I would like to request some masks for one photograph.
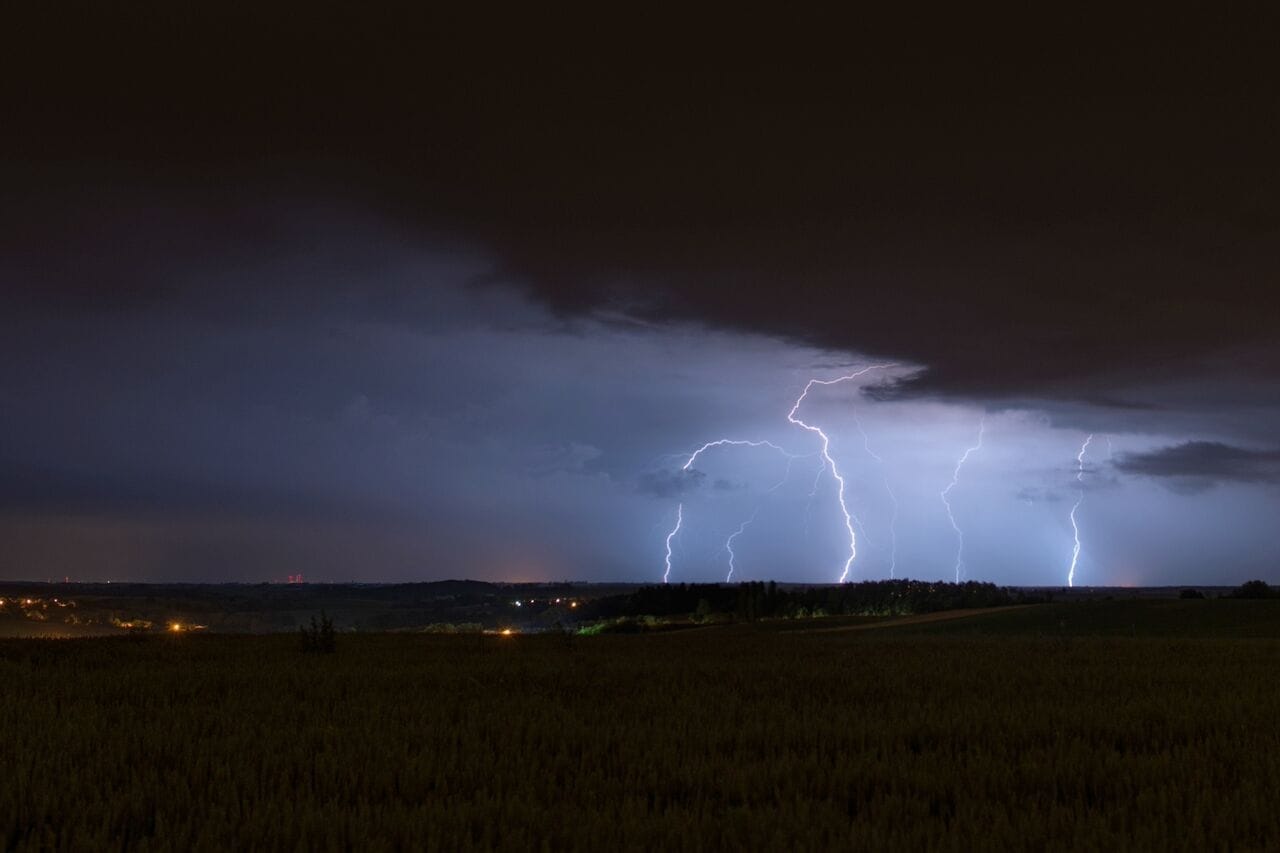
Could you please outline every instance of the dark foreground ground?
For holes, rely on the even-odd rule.
[[[835,631],[813,629],[866,624],[842,619],[732,625],[632,636],[342,635],[334,655],[302,654],[296,636],[166,636],[0,641],[0,844],[7,849],[113,850],[578,849],[1276,849],[1280,842],[1280,605],[1275,600],[1059,602],[941,621]]]

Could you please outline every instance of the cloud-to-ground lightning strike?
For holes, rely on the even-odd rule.
[[[731,582],[735,569],[735,561],[736,557],[733,547],[734,540],[743,533],[746,529],[755,519],[759,510],[758,506],[750,517],[741,524],[737,530],[729,535],[725,543],[725,549],[728,553],[728,573],[726,577],[726,583]]]
[[[668,534],[665,541],[665,568],[663,578],[663,583],[668,583],[672,565],[672,541],[681,529],[683,517],[683,505],[681,501],[677,508],[677,515],[676,524]]]
[[[799,456],[791,453],[775,443],[764,440],[717,439],[706,443],[691,453],[681,467],[681,471],[688,471],[700,455],[706,451],[715,447],[730,446],[767,447],[776,450],[788,459],[788,475],[791,463]],[[683,522],[683,503],[678,504],[676,523],[666,537],[663,582],[668,584],[672,566],[672,541],[680,530]],[[731,559],[730,575],[732,573],[732,551],[730,551]],[[781,480],[773,489],[777,488],[783,484]]]
[[[1093,434],[1089,434],[1083,442],[1077,455],[1077,470],[1076,479],[1079,484],[1077,498],[1070,512],[1070,521],[1072,526],[1074,544],[1067,578],[1069,587],[1074,586],[1074,577],[1081,549],[1080,535],[1077,519],[1077,512],[1083,502],[1085,494],[1083,486],[1084,466],[1084,457],[1093,438]]]
[[[884,487],[890,499],[892,509],[889,526],[891,547],[889,572],[891,579],[896,577],[896,523],[899,507],[896,496],[891,487],[883,458],[872,450],[869,443],[869,437],[855,411],[853,418],[856,426],[863,439],[865,452],[880,466],[883,477]]]
[[[845,497],[846,482],[830,452],[830,439],[823,430],[800,419],[796,414],[811,389],[816,385],[828,386],[856,379],[872,371],[890,368],[897,365],[891,363],[866,366],[850,374],[830,379],[810,379],[787,415],[788,422],[816,434],[822,442],[818,453],[823,463],[818,474],[811,497],[815,494],[822,474],[829,468],[838,486],[837,495],[849,540],[849,555],[844,564],[839,582],[846,582],[857,552],[857,537],[854,525],[862,526],[850,510]],[[791,462],[800,457],[767,440],[717,439],[706,443],[690,454],[681,467],[681,471],[688,471],[702,453],[714,447],[729,446],[770,447],[788,458],[788,476]],[[683,503],[678,504],[676,524],[667,535],[663,582],[668,583],[671,571],[672,541],[680,530],[683,522]],[[730,556],[730,577],[732,576],[734,555],[731,543],[755,517],[754,513],[725,544]],[[779,482],[771,491],[783,484]],[[896,514],[896,497],[894,501]]]
[[[976,444],[966,449],[956,464],[951,482],[940,494],[943,503],[949,520],[957,536],[957,552],[955,568],[955,582],[959,583],[965,567],[963,557],[964,539],[963,532],[957,524],[948,495],[957,484],[961,469],[971,454],[981,449],[985,428],[985,415],[981,420]]]
[[[820,454],[823,460],[825,468],[829,468],[838,485],[837,494],[849,539],[849,555],[845,562],[838,582],[843,583],[847,580],[857,552],[857,538],[855,533],[853,516],[848,508],[845,496],[845,480],[830,453],[830,439],[822,429],[798,418],[796,414],[811,389],[816,385],[832,385],[858,378],[873,370],[891,368],[895,364],[880,364],[868,366],[847,375],[828,380],[810,379],[787,415],[787,420],[791,423],[816,434],[821,440]]]

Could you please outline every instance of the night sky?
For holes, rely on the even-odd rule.
[[[820,437],[787,420],[805,385],[887,363],[851,382],[813,386],[795,417],[826,432],[858,537],[850,581],[890,576],[964,579],[1065,586],[1078,527],[1077,586],[1280,581],[1280,83],[1274,18],[1208,6],[1178,19],[1160,6],[1130,19],[1086,14],[872,20],[671,16],[637,7],[632,18],[399,18],[316,4],[264,13],[222,5],[198,15],[140,3],[35,12],[7,28],[0,72],[0,553],[0,579],[266,581],[301,572],[310,580],[661,580],[671,527],[671,581],[723,581],[734,531],[735,580],[837,581],[850,552],[835,476],[822,464]],[[698,447],[721,438],[778,445],[713,447],[682,468]]]

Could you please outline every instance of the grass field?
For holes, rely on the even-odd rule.
[[[784,630],[789,622],[718,626],[663,634],[599,637],[342,635],[334,655],[303,655],[295,637],[172,636],[63,640],[0,640],[0,838],[6,849],[519,849],[816,849],[836,847],[938,849],[1276,849],[1280,840],[1280,601],[1108,601],[1045,605],[949,620],[841,631]]]

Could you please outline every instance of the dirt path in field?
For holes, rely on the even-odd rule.
[[[802,633],[821,633],[872,630],[900,626],[937,622],[995,613],[1006,612],[1037,606],[1033,604],[980,608],[961,609],[914,615],[883,621],[833,627],[806,629]]]

